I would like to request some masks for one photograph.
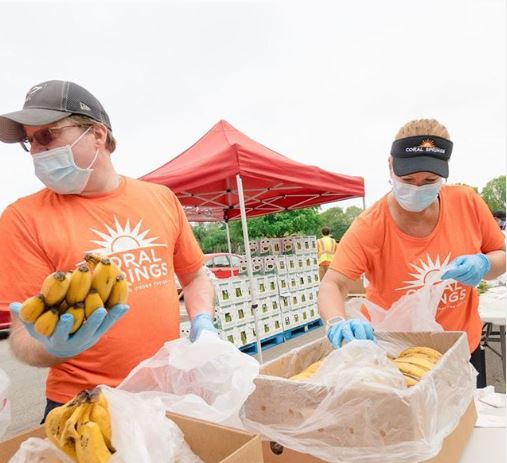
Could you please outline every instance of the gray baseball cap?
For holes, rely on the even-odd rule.
[[[92,94],[82,87],[72,82],[55,80],[51,80],[33,86],[27,93],[23,109],[19,111],[0,115],[0,140],[6,143],[15,143],[21,141],[25,135],[23,126],[43,126],[60,120],[74,114],[87,116],[103,124],[112,130],[109,118],[105,110],[101,104]]]

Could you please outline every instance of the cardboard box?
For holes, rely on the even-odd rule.
[[[171,413],[167,413],[168,417],[178,425],[184,434],[185,440],[190,446],[193,452],[199,456],[206,463],[263,463],[262,448],[260,437],[256,434],[239,430],[184,416]],[[41,426],[0,443],[0,462],[7,462],[15,453],[23,441],[31,437],[45,438],[45,432]]]
[[[267,430],[271,425],[283,424],[284,429],[303,429],[307,419],[313,419],[313,413],[320,408],[323,401],[327,401],[328,424],[317,430],[308,431],[304,439],[319,442],[324,446],[355,449],[369,446],[363,433],[349,430],[362,430],[366,424],[379,431],[380,439],[373,435],[373,441],[381,440],[388,446],[415,441],[424,442],[426,438],[439,430],[443,430],[461,416],[463,425],[457,437],[446,436],[453,442],[450,449],[442,449],[447,459],[427,460],[432,463],[449,463],[458,459],[474,422],[475,410],[466,410],[472,400],[475,383],[469,369],[469,352],[466,334],[462,332],[439,332],[435,333],[376,333],[377,339],[390,349],[403,346],[425,346],[434,348],[443,354],[436,366],[413,388],[401,390],[386,388],[344,388],[342,392],[317,384],[308,385],[288,379],[329,354],[333,348],[326,338],[318,339],[262,365],[260,375],[255,379],[256,389],[246,402],[244,409],[246,417],[249,421],[263,424]],[[368,414],[363,414],[360,406],[354,414],[339,413],[342,406],[357,403],[379,404],[368,408]],[[276,459],[272,456],[268,461],[317,463],[317,459]],[[431,410],[427,408],[429,403],[426,398],[430,396],[435,397]],[[302,321],[293,318],[293,327]],[[398,351],[387,351],[392,355],[397,355]],[[298,311],[291,311],[291,315],[299,315]],[[421,417],[428,417],[421,425]],[[329,420],[333,415],[340,419]]]
[[[458,463],[463,452],[465,445],[469,438],[477,418],[474,402],[472,401],[454,431],[445,438],[442,448],[438,454],[434,457],[421,463]],[[264,463],[326,463],[321,459],[286,448],[280,445],[275,442],[263,441],[262,445],[264,458]]]

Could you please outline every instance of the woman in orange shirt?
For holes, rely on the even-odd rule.
[[[492,279],[505,272],[505,246],[504,237],[483,200],[469,187],[443,185],[449,174],[449,161],[453,146],[447,129],[436,120],[423,119],[409,122],[400,129],[393,143],[388,165],[393,189],[357,218],[341,240],[333,261],[321,283],[318,299],[319,311],[327,326],[327,335],[334,347],[339,348],[343,340],[374,339],[373,330],[366,320],[345,318],[344,302],[352,282],[364,273],[369,282],[366,293],[368,299],[387,310],[403,295],[417,290],[426,284],[449,278],[449,284],[444,291],[435,318],[445,330],[467,332],[472,363],[479,372],[478,387],[485,386],[484,353],[479,346],[482,324],[478,312],[478,295],[475,288],[482,279]]]

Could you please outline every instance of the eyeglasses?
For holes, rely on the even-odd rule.
[[[74,124],[76,125],[71,125],[59,127],[53,127],[41,129],[36,131],[29,137],[27,136],[19,142],[25,151],[30,152],[31,150],[31,146],[34,139],[40,146],[46,146],[50,144],[53,140],[59,136],[60,131],[67,128],[76,127],[84,127],[84,124]]]

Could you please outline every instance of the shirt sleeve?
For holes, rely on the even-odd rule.
[[[36,235],[23,219],[22,214],[12,205],[6,208],[0,218],[0,274],[0,310],[8,311],[10,302],[22,302],[27,298],[40,293],[41,286],[46,276],[54,271],[48,258],[36,239]]]
[[[367,250],[375,245],[370,243],[371,237],[371,231],[364,219],[357,218],[343,236],[337,246],[333,260],[330,265],[330,268],[344,275],[351,280],[355,280],[367,271],[369,264],[368,253],[371,251]]]
[[[178,220],[180,232],[175,242],[174,257],[174,267],[176,274],[182,274],[194,272],[200,268],[203,264],[204,258],[203,254],[195,237],[182,207],[179,201],[175,195],[171,193]]]

